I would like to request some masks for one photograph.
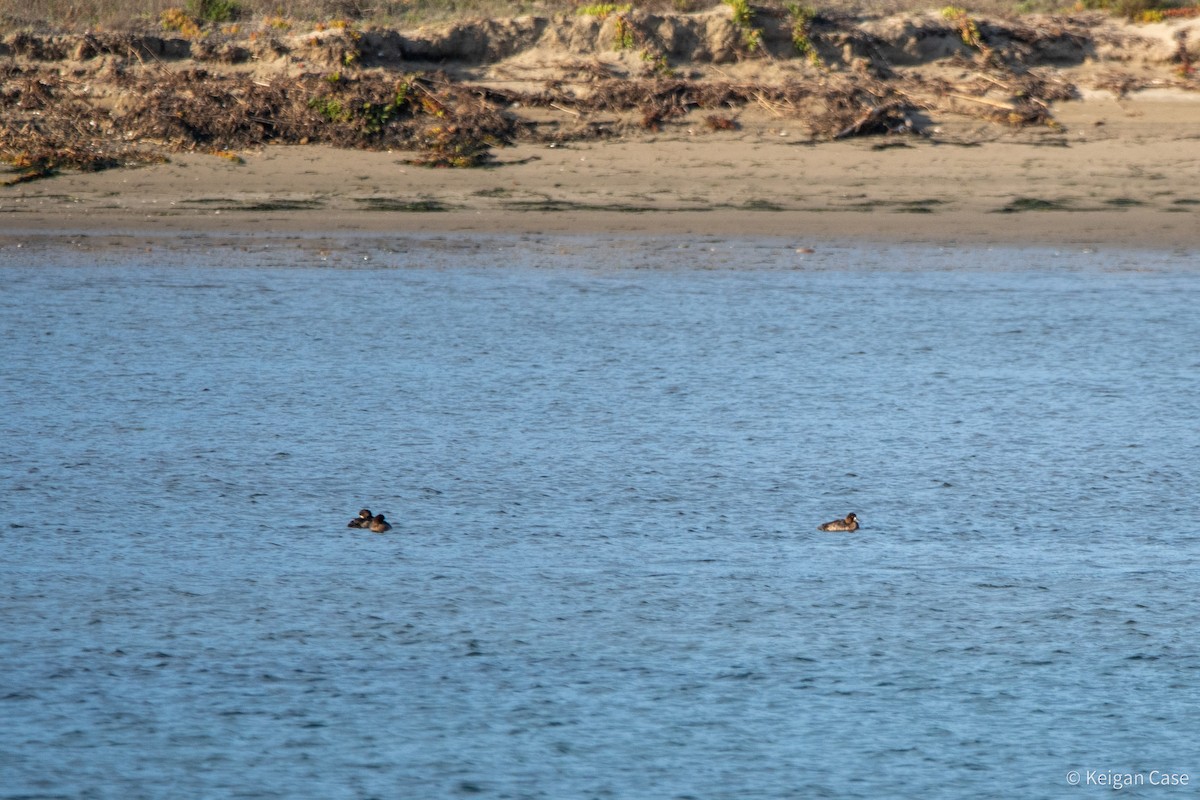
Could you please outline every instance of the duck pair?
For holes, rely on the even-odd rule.
[[[858,530],[859,526],[855,513],[850,513],[844,519],[834,520],[820,525],[817,530],[824,531],[851,532]]]
[[[360,511],[358,516],[350,521],[347,527],[352,528],[368,529],[374,532],[380,533],[390,530],[392,526],[386,522],[383,514],[373,515],[369,509],[364,508]],[[831,521],[820,525],[817,530],[836,532],[852,532],[859,529],[856,513],[849,513],[845,518]]]
[[[373,515],[369,509],[364,508],[360,511],[358,516],[350,521],[347,527],[354,528],[368,529],[374,532],[381,533],[390,530],[392,526],[386,521],[383,514]]]

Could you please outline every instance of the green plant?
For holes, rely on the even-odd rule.
[[[364,102],[361,112],[364,130],[371,134],[380,133],[388,123],[400,116],[408,102],[409,83],[405,82],[398,85],[396,94],[390,103],[380,104]]]
[[[632,23],[622,14],[617,14],[616,19],[616,24],[615,49],[620,50],[625,50],[632,49],[635,44],[635,33]]]
[[[752,27],[742,30],[742,42],[743,46],[747,52],[754,52],[759,50],[763,44],[761,43],[762,31]]]
[[[732,20],[735,26],[739,28],[743,28],[750,27],[753,20],[754,13],[747,0],[722,0],[727,5],[729,5],[733,13]]]
[[[760,49],[762,45],[762,31],[753,26],[754,11],[750,6],[748,0],[724,0],[722,1],[732,9],[732,22],[741,35],[742,45],[747,52],[754,52]]]
[[[980,31],[976,23],[964,8],[953,6],[947,6],[942,9],[941,13],[944,18],[958,27],[962,41],[970,47],[981,51],[985,49]]]
[[[642,61],[647,62],[651,67],[652,72],[665,77],[671,77],[674,73],[665,54],[656,55],[644,48],[640,54]]]
[[[307,105],[330,123],[357,123],[357,127],[363,132],[372,135],[381,133],[388,124],[401,115],[409,102],[410,83],[400,82],[391,101],[382,103],[365,100],[360,102],[348,103],[337,97],[325,95],[311,98]],[[334,73],[324,79],[334,85],[339,85],[342,81],[340,73]]]
[[[406,104],[411,90],[411,84],[406,81],[397,85],[397,90],[393,104],[398,108]]]
[[[336,98],[322,96],[310,99],[308,105],[329,122],[347,123],[353,118],[353,114]]]
[[[582,16],[591,16],[603,19],[610,15],[615,13],[622,14],[627,13],[632,10],[632,4],[621,5],[610,3],[598,3],[581,7],[575,12]]]
[[[1172,5],[1181,5],[1177,3],[1163,2],[1159,0],[1078,0],[1077,5],[1082,10],[1101,10],[1133,20],[1148,22],[1159,22],[1166,18],[1166,13]]]
[[[792,38],[793,44],[798,54],[807,58],[813,66],[821,66],[821,59],[811,38],[811,30],[812,24],[816,17],[816,11],[810,7],[804,6],[797,3],[790,3],[787,8],[792,18]]]
[[[947,6],[942,9],[942,16],[957,27],[961,38],[964,44],[978,52],[980,61],[986,65],[999,66],[1002,61],[998,56],[995,50],[985,42],[979,26],[969,15],[965,9],[953,6]]]
[[[228,22],[236,18],[241,11],[236,0],[188,0],[187,7],[188,13],[201,22],[216,24]]]

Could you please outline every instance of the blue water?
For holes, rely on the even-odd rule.
[[[827,245],[806,256],[785,241],[435,238],[92,251],[84,244],[0,250],[0,798],[994,798],[1098,795],[1104,772],[1142,776],[1125,796],[1187,796],[1200,781],[1200,592],[1200,258],[1191,253]],[[396,526],[384,536],[345,527],[364,504]],[[864,524],[857,534],[817,533],[816,526],[854,510]],[[1151,771],[1189,775],[1189,787],[1150,787]]]

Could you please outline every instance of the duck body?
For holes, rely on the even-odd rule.
[[[349,521],[347,528],[367,528],[373,522],[373,516],[370,510],[363,508],[357,517]]]
[[[390,530],[392,527],[385,519],[383,514],[378,514],[372,519],[367,527],[373,532],[380,533]]]
[[[823,524],[818,527],[818,530],[823,531],[851,532],[858,530],[859,526],[855,513],[850,513],[844,519],[834,520]]]

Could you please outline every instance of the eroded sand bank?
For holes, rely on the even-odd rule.
[[[751,101],[725,112],[736,124],[729,131],[709,125],[712,110],[698,107],[647,129],[637,108],[608,112],[550,104],[538,109],[513,101],[495,112],[520,117],[522,134],[483,168],[437,169],[413,165],[414,151],[262,143],[252,136],[231,153],[179,139],[159,142],[169,155],[165,163],[93,172],[54,170],[52,177],[0,187],[0,236],[4,243],[74,234],[96,241],[128,234],[165,242],[184,233],[269,235],[430,232],[734,235],[778,235],[803,243],[849,238],[938,243],[988,243],[1189,248],[1200,245],[1200,94],[1179,59],[1188,60],[1198,22],[1133,28],[1109,22],[1044,22],[1033,36],[1021,24],[983,28],[995,50],[965,50],[954,29],[935,17],[829,28],[819,67],[786,53],[788,41],[753,59],[724,54],[714,45],[680,55],[698,61],[673,64],[697,86],[735,79],[742,88],[826,81],[852,87],[857,74],[905,97],[905,131],[832,141],[813,134],[813,110],[785,109]],[[632,76],[644,62],[629,53],[614,53],[598,23],[584,42],[559,42],[545,24],[533,39],[514,35],[510,54],[491,29],[475,32],[495,53],[452,31],[441,38],[467,48],[454,77],[465,87],[553,83],[580,70]],[[188,70],[203,53],[181,51],[175,66],[75,46],[75,59],[56,68],[52,53],[24,52],[10,42],[13,82],[57,74],[59,96],[80,108],[79,130],[118,123],[125,70]],[[204,55],[204,74],[229,73],[228,85],[260,85],[311,66],[316,53],[303,37],[268,60],[223,63],[219,53]],[[1011,91],[1029,76],[1067,88],[1046,123],[1007,124],[984,112],[1023,101]],[[42,112],[35,104],[11,117],[9,131],[33,130]],[[707,25],[728,39],[728,20],[712,14]],[[375,75],[412,67],[408,61],[374,65]],[[416,37],[391,55],[411,58]]]

